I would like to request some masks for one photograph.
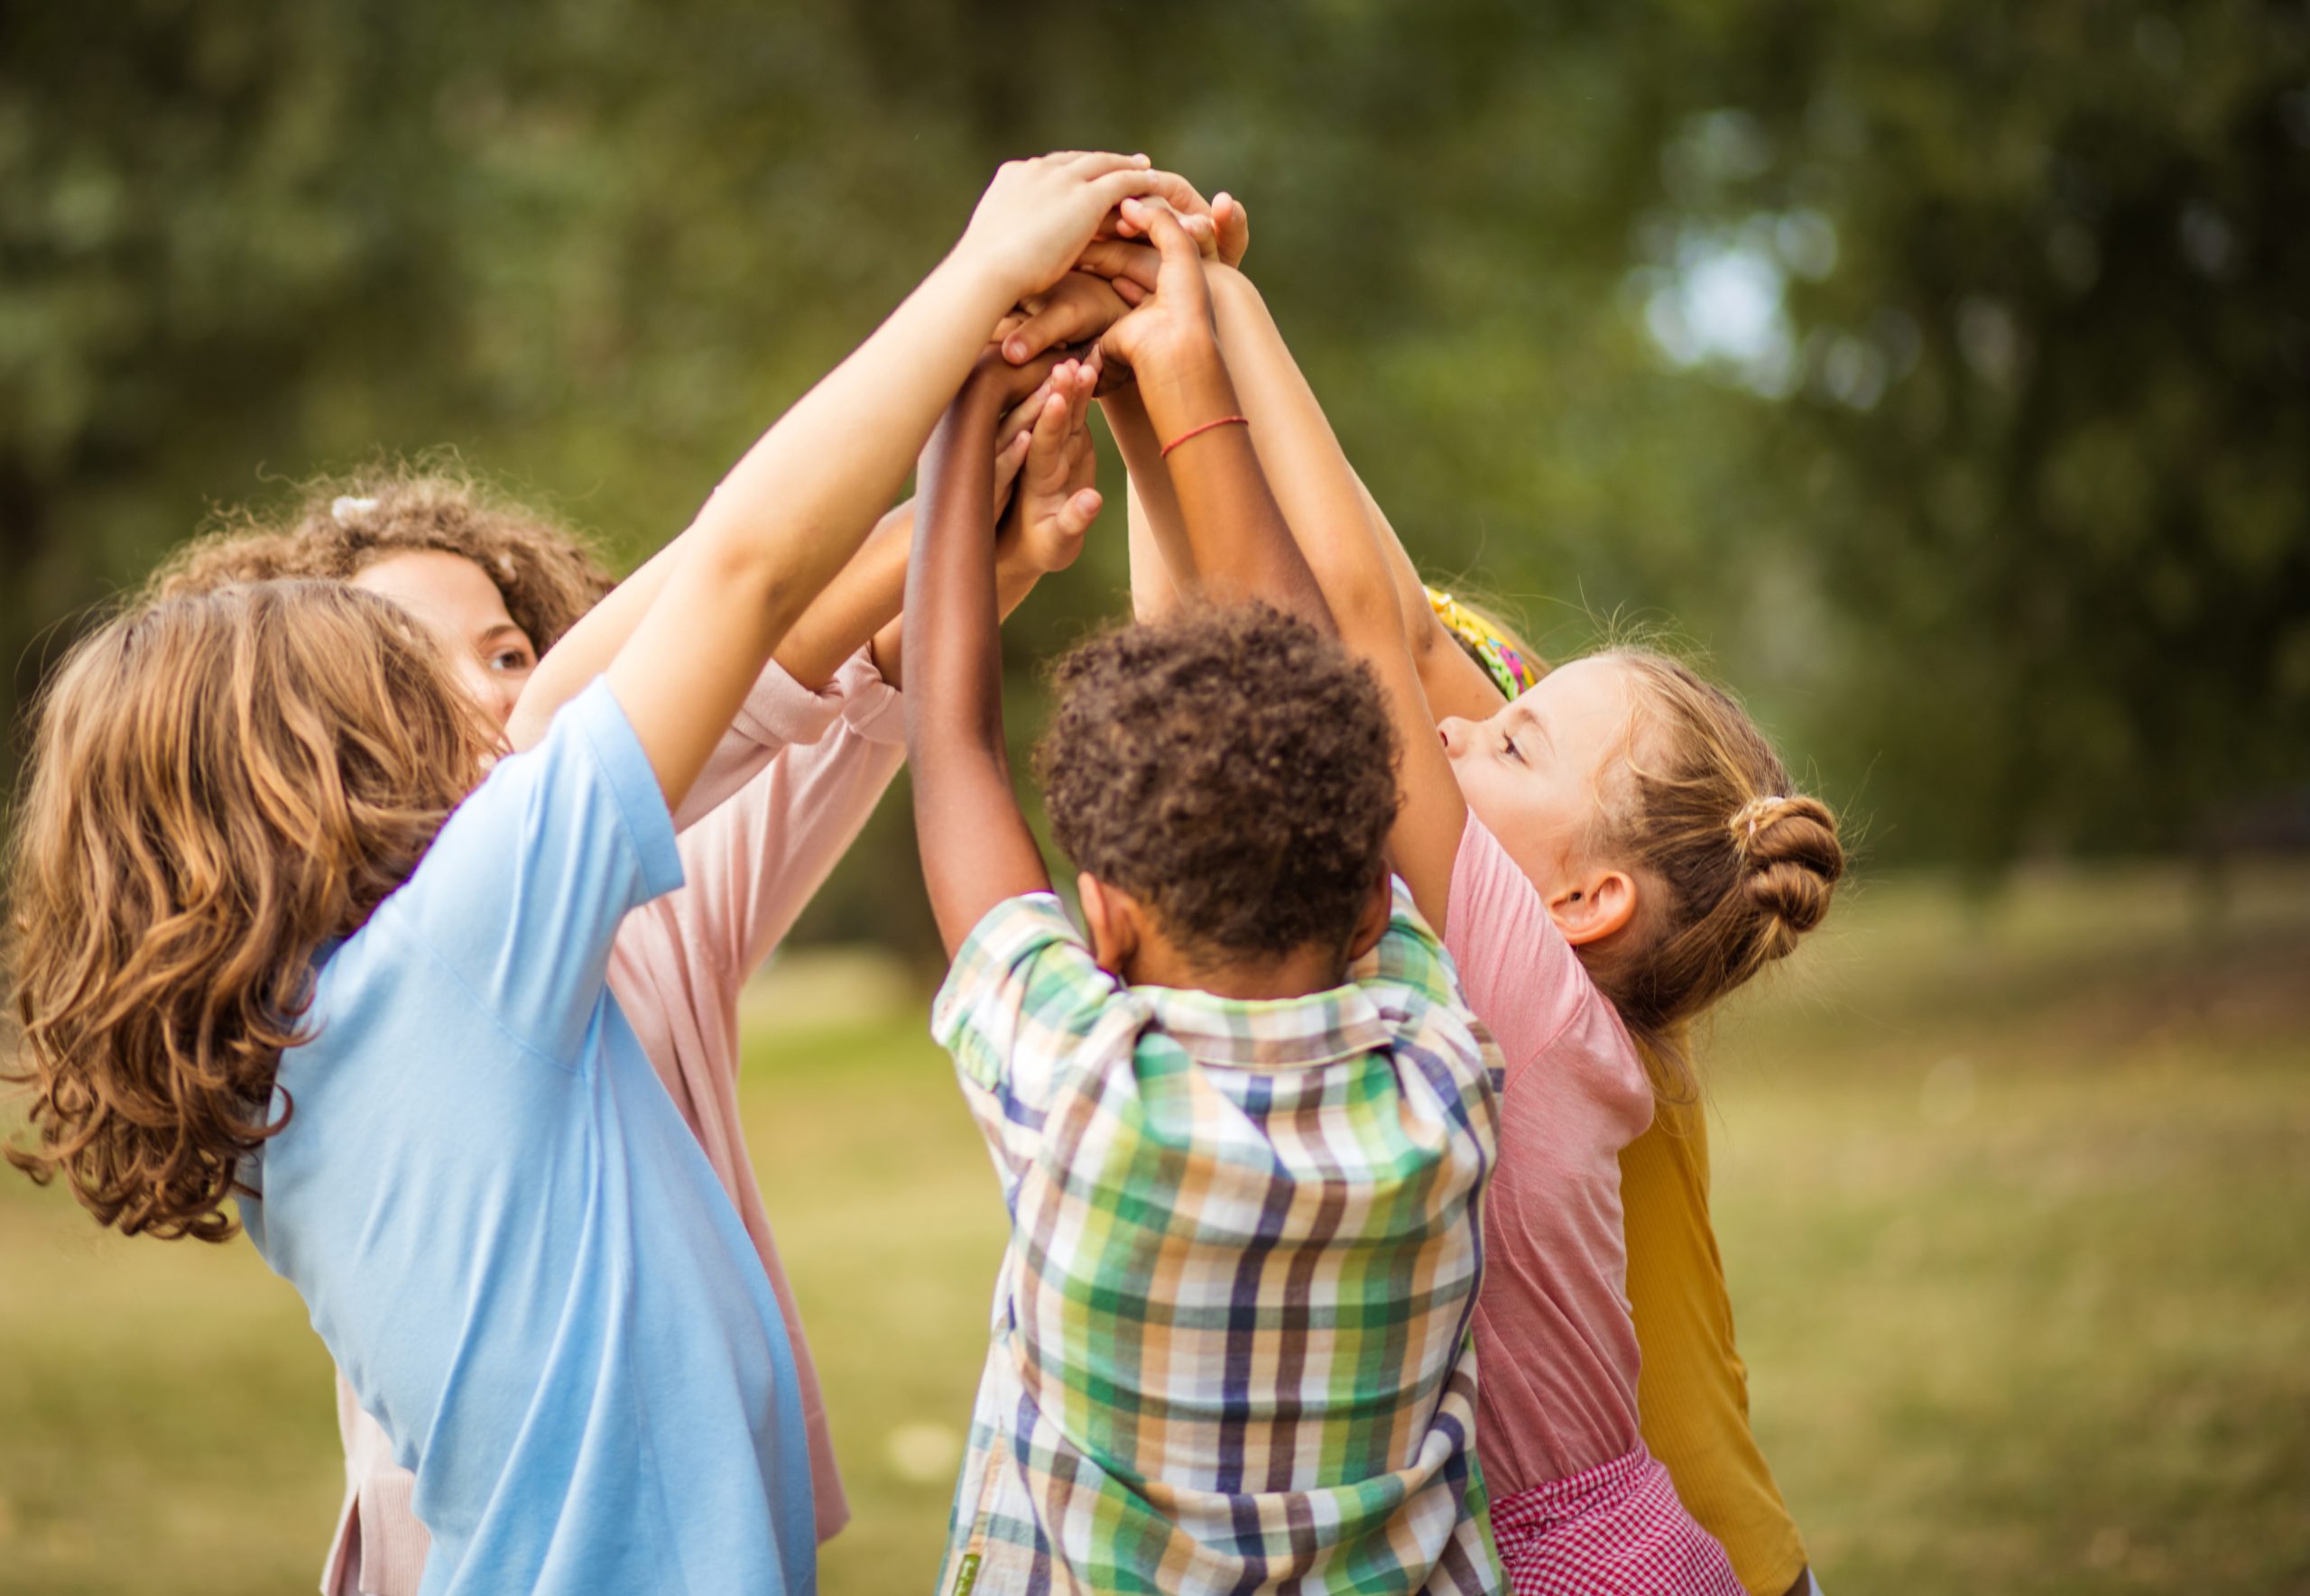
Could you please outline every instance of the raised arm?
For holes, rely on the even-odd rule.
[[[989,910],[1006,899],[1049,888],[1048,870],[1019,806],[1010,776],[1003,719],[998,609],[994,572],[995,527],[989,505],[990,438],[1016,371],[990,353],[947,410],[920,459],[917,528],[904,598],[916,682],[907,696],[907,738],[919,853],[934,916],[950,956]]]
[[[1383,512],[1359,476],[1356,484],[1369,525],[1385,558],[1391,576],[1405,632],[1431,714],[1438,721],[1450,716],[1482,721],[1497,713],[1506,700],[1493,680],[1464,650],[1432,607],[1427,586]]]
[[[852,555],[902,481],[910,457],[1005,309],[1059,278],[1116,203],[1132,195],[1168,192],[1178,180],[1146,169],[1143,157],[1073,152],[1005,165],[990,187],[956,248],[859,349],[811,391],[738,463],[701,512],[658,593],[607,668],[611,687],[633,724],[670,803],[677,805],[734,716],[753,678],[799,614]],[[552,671],[535,705],[526,693],[513,728],[516,745],[538,736],[554,707],[589,678],[596,662],[581,650]],[[987,493],[992,493],[992,437],[987,438]]]
[[[1234,268],[1215,264],[1207,271],[1220,339],[1269,479],[1276,484],[1287,520],[1349,646],[1372,663],[1381,679],[1403,748],[1403,806],[1391,839],[1391,858],[1431,924],[1444,926],[1453,865],[1465,823],[1465,806],[1437,736],[1405,626],[1400,597],[1381,537],[1367,515],[1363,489],[1317,401],[1249,280]]]
[[[1183,586],[1222,602],[1258,597],[1332,631],[1332,617],[1266,477],[1215,330],[1202,258],[1186,228],[1164,208],[1130,202],[1123,208],[1123,220],[1147,235],[1160,256],[1157,291],[1107,330],[1102,351],[1130,367],[1177,506],[1177,534],[1183,547],[1170,574]],[[1141,494],[1155,493],[1151,472],[1141,469]]]

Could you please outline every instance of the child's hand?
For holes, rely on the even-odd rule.
[[[1104,503],[1095,487],[1095,452],[1087,425],[1088,406],[1098,382],[1101,361],[1095,349],[1083,362],[1062,362],[1032,402],[1037,410],[1025,463],[1018,476],[1017,491],[998,531],[997,558],[1015,561],[1040,575],[1067,568],[1080,553],[1084,537]]]
[[[1049,291],[1026,297],[1019,309],[997,326],[996,334],[1006,359],[1022,364],[1048,349],[1096,338],[1132,308],[1108,276],[1089,271],[1070,269]],[[1151,258],[1153,252],[1139,246],[1093,244],[1091,250],[1139,247]]]
[[[1061,360],[1063,351],[1049,350],[1022,364],[1014,364],[1004,358],[998,345],[990,342],[979,356],[956,398],[985,406],[979,420],[994,427],[993,438],[998,447],[998,466],[1001,446],[1014,444],[1017,436],[1030,428],[1040,411],[1030,400],[1038,401]]]
[[[1146,155],[1067,152],[1003,164],[980,201],[955,254],[988,274],[1008,301],[1046,291],[1058,281],[1119,202],[1150,194],[1189,207],[1199,206],[1199,198],[1182,178],[1151,169]]]
[[[1109,328],[1099,345],[1104,356],[1129,366],[1142,377],[1184,355],[1216,350],[1216,333],[1199,248],[1188,231],[1169,208],[1133,198],[1122,203],[1123,222],[1151,241],[1158,258],[1154,294]]]

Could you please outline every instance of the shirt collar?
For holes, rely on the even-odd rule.
[[[1207,1065],[1256,1070],[1293,1069],[1334,1063],[1389,1047],[1393,1038],[1377,1007],[1363,987],[1352,983],[1300,997],[1269,1000],[1229,999],[1196,989],[1138,985],[1131,990],[1151,1006],[1159,1028],[1195,1060]]]

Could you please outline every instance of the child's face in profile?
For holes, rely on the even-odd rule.
[[[1479,722],[1447,716],[1438,726],[1465,803],[1548,899],[1573,890],[1589,850],[1602,831],[1603,798],[1612,769],[1626,753],[1635,705],[1632,674],[1613,656],[1599,654],[1560,666],[1488,719]]]
[[[351,584],[394,601],[418,620],[435,639],[460,684],[502,733],[538,660],[532,642],[509,615],[501,591],[480,565],[463,556],[440,550],[419,549],[398,553],[364,567],[352,577]]]

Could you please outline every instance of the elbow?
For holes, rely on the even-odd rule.
[[[1390,584],[1372,579],[1372,574],[1352,562],[1335,562],[1331,569],[1319,569],[1317,573],[1325,598],[1342,633],[1367,637],[1400,629],[1400,600]]]
[[[806,605],[809,595],[798,578],[794,549],[814,546],[823,536],[817,529],[797,529],[793,537],[766,538],[751,529],[733,524],[719,527],[688,555],[701,588],[789,624]]]

